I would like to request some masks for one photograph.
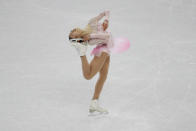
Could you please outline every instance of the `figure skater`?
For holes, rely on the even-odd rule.
[[[105,11],[101,13],[96,17],[92,18],[84,29],[76,28],[71,31],[69,35],[69,39],[71,43],[76,49],[81,59],[83,75],[85,79],[89,80],[92,78],[99,72],[99,77],[97,82],[96,82],[94,94],[91,101],[89,108],[89,112],[91,113],[93,112],[108,113],[107,109],[103,108],[104,107],[99,106],[99,98],[104,84],[107,78],[109,68],[110,60],[110,50],[113,46],[113,40],[111,34],[105,30],[108,28],[109,18],[109,11]],[[91,55],[95,55],[94,56],[93,60],[89,63],[86,56],[87,46],[90,45],[96,45],[96,46],[91,53]],[[105,17],[104,23],[100,23],[100,20],[104,17]]]

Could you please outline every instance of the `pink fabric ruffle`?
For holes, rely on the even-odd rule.
[[[100,56],[102,52],[108,52],[106,53],[110,54],[110,50],[108,48],[106,44],[102,44],[97,46],[92,50],[91,55],[92,57],[92,55],[99,56]]]
[[[91,57],[92,55],[99,56],[100,56],[101,52],[103,52],[103,51],[108,53],[109,55],[111,51],[110,50],[114,47],[114,43],[113,38],[111,32],[110,34],[109,32],[110,36],[107,43],[103,43],[96,46],[91,52]]]

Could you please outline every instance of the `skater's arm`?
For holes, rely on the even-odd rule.
[[[108,33],[92,33],[91,35],[90,33],[90,38],[93,39],[101,39],[108,40],[110,36]]]
[[[106,17],[106,11],[105,11],[101,13],[97,16],[91,19],[90,18],[89,24],[100,21],[105,15]]]
[[[93,33],[89,35],[89,45],[97,45],[103,43],[107,44],[109,42],[110,36],[109,34],[105,33]]]
[[[110,12],[111,11],[105,11],[105,19],[108,20],[109,23]]]
[[[106,39],[90,39],[88,42],[89,45],[97,45],[105,43],[106,45],[108,42],[108,40]]]

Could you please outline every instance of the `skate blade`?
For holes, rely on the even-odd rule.
[[[88,116],[95,116],[106,115],[110,113],[108,112],[99,112],[95,110],[89,110],[89,112]]]
[[[89,109],[89,113],[92,113],[96,111],[95,109]]]

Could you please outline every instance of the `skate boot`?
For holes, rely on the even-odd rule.
[[[99,106],[98,101],[97,99],[93,100],[92,100],[89,108],[89,112],[92,113],[97,112],[103,114],[108,114],[108,113],[107,109],[105,109]]]
[[[85,42],[80,42],[80,43],[76,41],[82,41],[82,39],[72,39],[71,44],[71,45],[75,47],[79,55],[80,56],[84,56],[86,54],[87,50],[87,43]],[[74,42],[74,40],[75,40],[75,41]]]

